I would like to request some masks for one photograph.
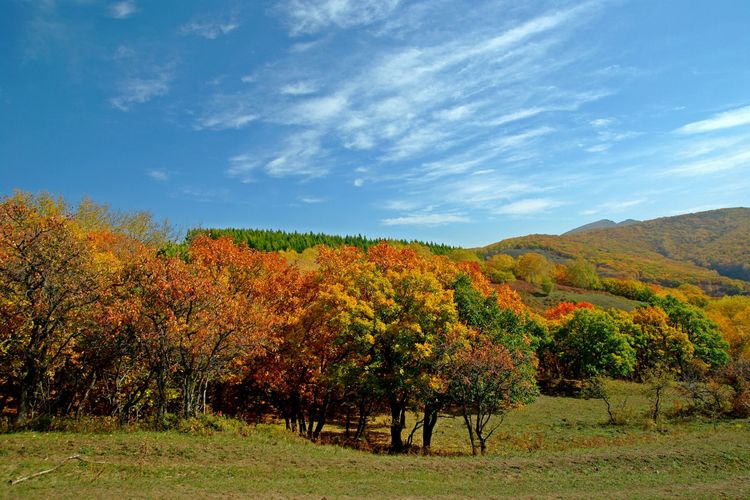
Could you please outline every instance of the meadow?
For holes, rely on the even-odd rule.
[[[461,419],[444,416],[436,426],[432,455],[424,456],[418,453],[419,436],[413,453],[391,455],[329,444],[343,429],[334,425],[318,444],[292,434],[277,423],[243,426],[219,432],[202,429],[162,432],[117,430],[113,432],[26,432],[0,435],[0,498],[36,497],[72,498],[111,497],[287,497],[310,498],[373,497],[566,497],[650,498],[654,497],[737,498],[750,496],[750,420],[685,420],[665,418],[656,425],[644,416],[650,404],[640,385],[623,382],[609,382],[615,402],[625,401],[621,425],[608,425],[603,401],[543,396],[532,404],[508,414],[484,457],[472,457]],[[385,421],[374,421],[367,438],[371,447],[388,440]],[[51,468],[77,453],[85,462],[70,460],[53,472],[11,486],[8,481]],[[680,402],[680,395],[672,389],[667,400],[667,410]]]

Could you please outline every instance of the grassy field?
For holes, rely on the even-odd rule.
[[[485,457],[468,457],[469,448],[460,419],[444,418],[438,424],[433,444],[437,456],[381,455],[330,445],[313,444],[274,425],[261,425],[244,432],[221,432],[205,435],[170,432],[117,432],[110,434],[65,433],[23,433],[0,435],[0,494],[1,498],[178,497],[476,497],[680,497],[705,498],[750,496],[750,421],[670,422],[654,426],[639,417],[649,403],[632,384],[615,384],[616,400],[627,398],[631,424],[608,427],[602,401],[541,397],[536,403],[508,415]],[[57,471],[11,486],[6,481],[49,468],[78,453],[89,462],[69,461]],[[371,438],[376,441],[385,436],[384,422],[375,424]]]
[[[549,295],[544,295],[541,291],[541,287],[524,282],[519,279],[511,284],[512,288],[520,292],[523,299],[527,306],[538,312],[551,308],[562,302],[588,302],[602,309],[617,309],[631,311],[645,303],[624,298],[600,291],[585,290],[566,286],[557,285]]]

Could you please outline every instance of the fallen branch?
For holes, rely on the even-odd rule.
[[[78,454],[69,457],[64,460],[56,466],[50,469],[45,470],[26,476],[19,478],[15,480],[10,480],[9,483],[12,486],[28,480],[37,477],[56,471],[68,462],[72,460],[76,460],[80,462],[85,464],[92,463],[103,464],[107,464],[107,462],[97,462],[89,461],[83,458]]]

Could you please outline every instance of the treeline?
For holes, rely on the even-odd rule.
[[[474,453],[484,452],[497,424],[495,417],[536,399],[539,380],[609,376],[641,380],[657,369],[676,379],[694,373],[732,384],[732,411],[738,414],[750,395],[744,371],[730,381],[724,374],[730,358],[718,327],[700,308],[671,296],[652,296],[648,305],[629,313],[596,310],[585,304],[562,304],[541,317],[528,310],[516,293],[504,285],[492,287],[475,262],[463,262],[381,242],[365,251],[351,246],[318,247],[315,266],[306,271],[287,261],[282,252],[264,252],[235,243],[231,238],[195,235],[177,255],[162,251],[164,227],[143,217],[139,224],[92,203],[73,210],[58,199],[18,194],[0,201],[0,412],[16,429],[38,424],[57,416],[107,415],[126,421],[147,420],[159,426],[210,411],[245,418],[264,416],[282,419],[288,428],[316,440],[332,418],[344,420],[347,438],[362,439],[372,416],[385,413],[390,417],[390,449],[397,452],[411,445],[416,432],[421,432],[423,447],[429,448],[440,415],[449,412],[462,418]],[[421,415],[415,422],[406,422],[410,410]]]
[[[370,416],[385,410],[391,415],[391,448],[397,452],[411,441],[403,438],[408,410],[420,408],[424,416],[415,429],[421,429],[427,447],[440,411],[447,406],[462,409],[474,450],[486,449],[488,417],[533,400],[536,394],[534,341],[538,328],[512,292],[494,295],[476,266],[457,264],[442,256],[420,256],[414,250],[381,243],[364,252],[351,246],[318,249],[316,271],[304,272],[288,264],[280,253],[259,251],[225,238],[194,237],[183,254],[172,257],[114,225],[90,224],[59,201],[19,194],[0,202],[0,411],[20,427],[54,416],[111,415],[126,420],[148,418],[159,423],[212,410],[238,416],[262,413],[283,417],[289,428],[315,439],[333,415],[351,415],[358,421],[352,437],[362,437]]]
[[[330,247],[351,246],[365,251],[384,240],[392,244],[405,245],[415,244],[428,248],[434,255],[446,255],[456,248],[443,244],[413,240],[392,240],[372,239],[361,235],[351,236],[342,236],[311,232],[305,233],[258,229],[243,229],[227,228],[225,229],[192,229],[188,231],[186,238],[187,243],[201,235],[207,235],[212,238],[230,237],[236,244],[243,244],[251,248],[263,251],[274,251],[293,250],[300,253],[307,249],[321,245]]]

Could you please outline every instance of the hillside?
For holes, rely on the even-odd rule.
[[[628,277],[673,286],[683,283],[697,284],[712,293],[736,293],[750,290],[750,208],[730,208],[657,219],[613,227],[580,231],[557,236],[551,235],[532,235],[504,240],[479,249],[480,254],[486,256],[498,253],[518,253],[525,250],[542,251],[545,255],[566,259],[582,256],[597,265],[599,272],[606,276]]]

